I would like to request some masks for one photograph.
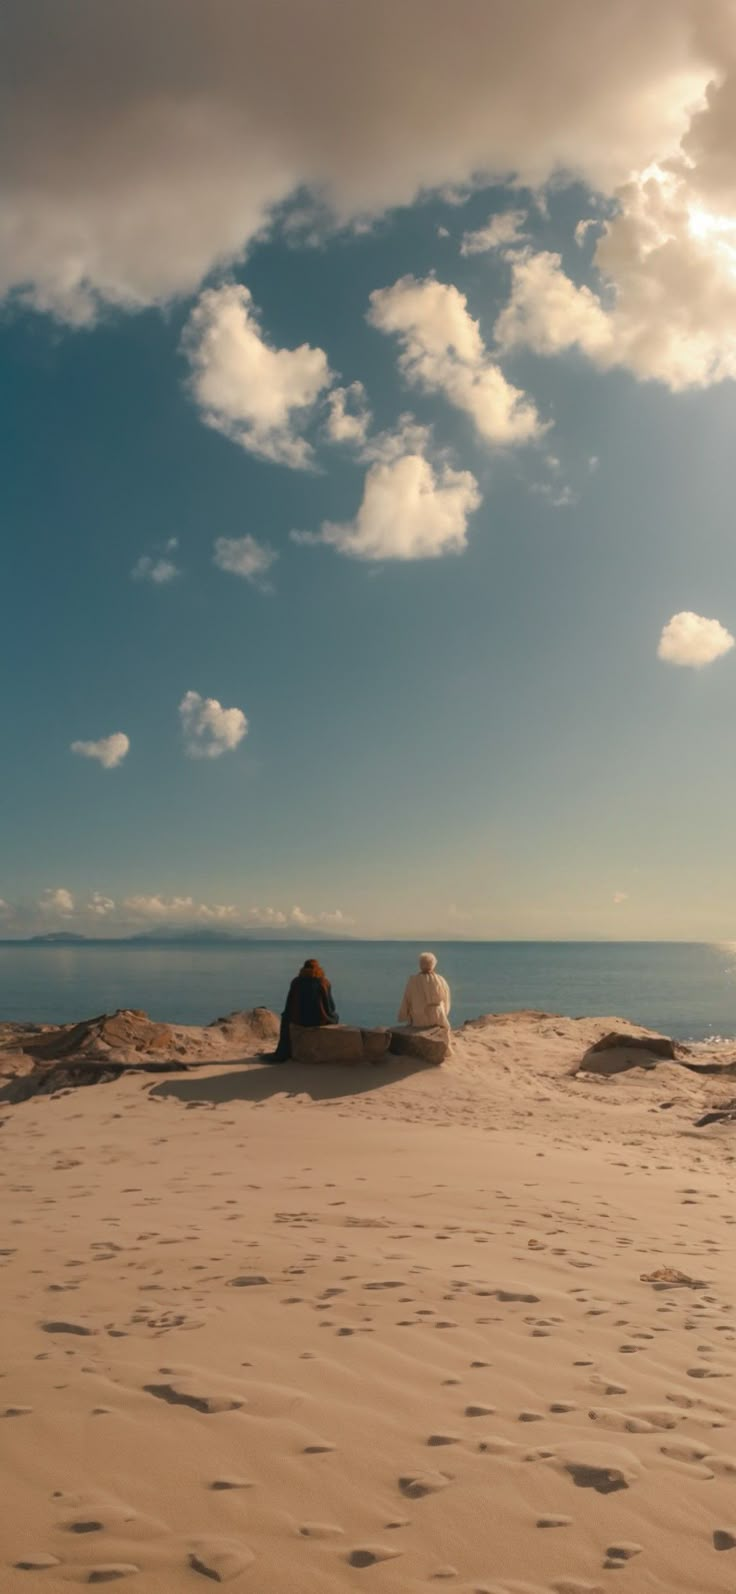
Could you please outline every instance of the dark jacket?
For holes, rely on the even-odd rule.
[[[339,1021],[329,981],[299,974],[291,983],[285,1006],[283,1016],[288,1022],[307,1027],[314,1027],[335,1024]]]
[[[328,980],[300,974],[292,980],[282,1015],[279,1041],[275,1059],[283,1061],[291,1056],[290,1025],[294,1024],[305,1027],[318,1027],[337,1024],[339,1019]]]

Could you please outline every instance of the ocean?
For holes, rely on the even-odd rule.
[[[371,1026],[394,1021],[406,977],[416,968],[419,942],[254,942],[237,946],[136,946],[99,943],[74,947],[0,946],[0,1021],[67,1022],[122,1007],[140,1007],[158,1020],[202,1025],[230,1011],[263,1004],[280,1012],[289,980],[307,955],[317,954],[330,977],[342,1020]],[[736,943],[636,943],[464,942],[432,943],[453,992],[452,1021],[455,1025],[486,1012],[530,1008],[573,1016],[608,1015],[622,1016],[685,1041],[736,1037]]]

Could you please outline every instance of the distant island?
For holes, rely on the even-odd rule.
[[[187,929],[161,926],[150,931],[124,936],[109,937],[84,935],[66,931],[50,932],[23,938],[0,939],[0,946],[22,946],[35,948],[126,945],[144,948],[154,946],[227,947],[244,946],[266,940],[288,943],[349,941],[355,938],[340,933],[290,926],[282,928],[266,927],[247,932],[202,928]]]

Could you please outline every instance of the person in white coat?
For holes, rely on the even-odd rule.
[[[436,972],[437,959],[432,952],[423,952],[419,959],[419,972],[408,978],[398,1016],[399,1022],[408,1024],[414,1027],[442,1027],[449,1030],[449,1015],[451,1004],[450,988],[445,978]]]

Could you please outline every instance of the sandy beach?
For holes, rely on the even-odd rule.
[[[464,1026],[442,1068],[391,1061],[377,1068],[268,1067],[207,1031],[176,1031],[182,1071],[125,1074],[109,1083],[2,1103],[3,1318],[0,1395],[2,1470],[1,1588],[9,1594],[115,1581],[142,1594],[178,1594],[220,1581],[245,1594],[414,1594],[443,1586],[467,1594],[592,1594],[613,1584],[634,1594],[733,1594],[736,1577],[736,1459],[733,1122],[696,1127],[697,1117],[736,1094],[732,1077],[699,1076],[680,1061],[651,1059],[613,1074],[573,1073],[588,1047],[622,1022],[513,1014]]]

